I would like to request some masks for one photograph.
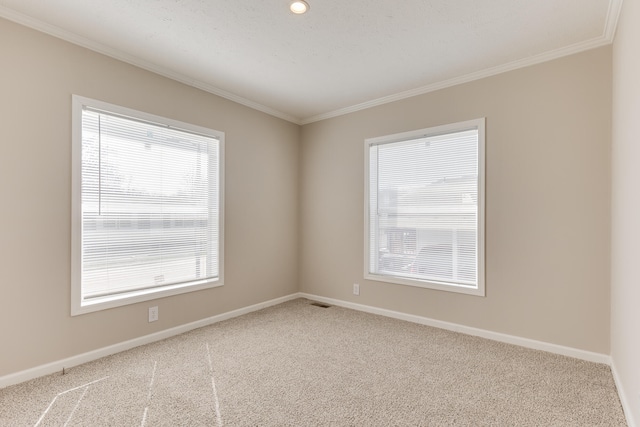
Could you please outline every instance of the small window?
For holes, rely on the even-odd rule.
[[[81,97],[73,96],[72,284],[72,315],[79,314],[156,298],[222,285],[223,259],[223,163],[224,133]]]
[[[484,119],[470,121],[365,140],[365,203],[366,207],[365,230],[365,278],[381,281],[484,296]]]

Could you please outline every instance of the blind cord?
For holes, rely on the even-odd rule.
[[[98,118],[98,215],[100,216],[102,215],[101,210],[102,206],[101,201],[102,186],[101,173],[102,164],[101,155],[102,154],[101,149],[101,116],[99,113]]]

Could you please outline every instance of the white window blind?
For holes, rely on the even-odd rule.
[[[442,289],[451,288],[478,290],[482,286],[483,230],[481,210],[483,206],[483,170],[480,166],[483,155],[483,120],[368,140],[366,146],[368,160],[367,231],[367,275],[375,279],[388,278],[392,281]]]
[[[90,304],[95,301],[112,300],[206,283],[219,279],[221,242],[220,221],[221,195],[221,142],[219,137],[194,132],[151,121],[83,105],[81,111],[81,185],[79,206],[81,210],[80,248],[80,305]]]

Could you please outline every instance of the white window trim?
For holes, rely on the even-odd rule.
[[[485,296],[485,118],[471,120],[412,131],[366,139],[364,143],[364,179],[365,183],[364,200],[364,278],[369,280],[446,291],[478,296]],[[389,143],[412,139],[427,135],[431,136],[441,134],[463,131],[473,129],[478,129],[478,204],[477,227],[477,236],[478,240],[477,253],[478,258],[477,287],[468,286],[432,281],[410,279],[384,274],[373,274],[369,272],[370,241],[369,236],[370,217],[369,212],[369,176],[370,146],[382,143]]]
[[[71,218],[71,315],[73,316],[141,302],[220,286],[224,285],[224,175],[224,132],[217,131],[207,128],[131,109],[76,95],[72,95],[72,195]],[[219,140],[219,255],[218,277],[216,278],[157,288],[146,289],[108,296],[89,301],[82,301],[81,267],[82,239],[81,231],[82,227],[82,202],[81,198],[82,180],[81,164],[82,160],[82,112],[84,105],[97,109],[200,134],[211,136]]]

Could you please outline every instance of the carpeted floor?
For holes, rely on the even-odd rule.
[[[626,426],[609,366],[597,364],[337,307],[321,308],[302,298],[70,369],[65,375],[56,374],[0,390],[0,426],[390,426]]]

